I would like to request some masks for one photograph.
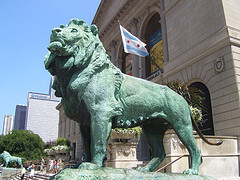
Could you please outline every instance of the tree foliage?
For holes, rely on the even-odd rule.
[[[57,145],[67,146],[70,147],[70,141],[68,139],[60,137],[61,138],[57,138],[56,142],[56,146]]]
[[[199,108],[200,109],[206,109],[203,103],[203,97],[204,93],[200,90],[194,87],[189,87],[184,83],[178,80],[175,80],[168,83],[167,86],[179,94],[187,101],[190,106]]]
[[[4,151],[8,151],[11,155],[19,157],[24,158],[27,160],[33,160],[40,159],[43,154],[44,147],[44,143],[40,137],[39,135],[35,134],[31,131],[25,130],[21,130],[17,131],[12,131],[12,133],[7,135],[3,136],[0,137],[0,153],[2,153]]]

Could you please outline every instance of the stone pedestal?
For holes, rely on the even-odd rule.
[[[107,147],[107,160],[106,165],[107,167],[120,168],[125,168],[130,169],[135,168],[140,164],[142,164],[142,162],[137,160],[136,155],[137,142],[124,142],[126,143],[120,142],[111,142],[113,143],[109,143]]]
[[[70,157],[69,153],[56,153],[55,156],[56,161],[57,159],[58,169],[62,169],[65,165],[69,164]]]
[[[2,170],[2,173],[0,173],[0,179],[10,179],[11,176],[15,174],[21,173],[22,169],[23,168],[5,168],[5,166]]]
[[[204,136],[210,141],[216,141],[220,140],[223,141],[223,144],[219,146],[215,146],[206,144],[200,137],[196,135],[195,138],[196,143],[201,152],[202,158],[202,163],[199,168],[199,174],[207,175],[218,178],[229,177],[238,177],[239,175],[238,149],[238,144],[237,137],[213,136]],[[175,160],[181,156],[186,154],[187,155],[189,154],[187,150],[175,133],[166,133],[164,140],[164,144],[166,153],[166,157],[164,161],[159,165],[159,168]],[[185,156],[165,169],[160,172],[175,173],[180,173],[189,167],[190,160],[189,156]]]
[[[46,153],[50,156],[51,159],[56,159],[57,161],[57,163],[58,169],[62,169],[65,165],[69,164],[70,158],[70,153],[65,151],[51,151]]]
[[[65,169],[58,174],[51,177],[50,180],[61,180],[59,179],[66,180],[77,180],[81,179],[82,180],[97,180],[95,179],[104,180],[136,180],[140,179],[149,180],[216,180],[215,178],[199,175],[195,175],[175,174],[160,173],[152,172],[140,172],[136,170],[128,169],[116,169],[108,167],[104,167],[96,170],[73,169]]]
[[[142,162],[137,160],[137,154],[136,150],[138,142],[136,138],[136,132],[129,133],[119,132],[113,130],[111,134],[111,142],[108,143],[107,150],[107,160],[106,165],[107,167],[120,168],[125,168],[130,169],[135,168],[139,165],[143,163]]]

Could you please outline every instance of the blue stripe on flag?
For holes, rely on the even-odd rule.
[[[144,56],[148,56],[149,54],[149,53],[141,51],[137,49],[132,47],[132,46],[127,45],[126,48],[134,51],[140,55]]]
[[[132,39],[136,41],[140,41],[139,40],[130,34],[124,31],[123,32],[124,34],[127,38]]]

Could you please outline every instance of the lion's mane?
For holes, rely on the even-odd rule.
[[[69,46],[74,47],[74,51],[70,55],[66,56],[61,56],[65,52],[60,52],[61,55],[59,55],[51,49],[51,42],[48,48],[49,52],[46,56],[44,60],[45,66],[54,77],[53,89],[56,89],[55,95],[59,97],[63,97],[68,100],[63,103],[64,108],[67,116],[72,118],[73,110],[74,107],[69,108],[69,105],[65,105],[69,100],[70,96],[76,96],[69,101],[73,101],[81,100],[84,90],[88,84],[92,76],[103,70],[107,68],[112,70],[112,75],[115,80],[115,94],[116,100],[119,100],[119,90],[121,86],[123,77],[121,71],[112,64],[109,57],[98,36],[98,28],[94,25],[88,26],[86,22],[76,19],[71,19],[67,26],[61,25],[60,28],[63,33],[68,29],[73,27],[78,29],[80,35],[75,39],[74,44],[69,44]],[[60,51],[66,51],[61,45]],[[79,110],[75,109],[75,114]],[[66,46],[68,45],[66,42]]]

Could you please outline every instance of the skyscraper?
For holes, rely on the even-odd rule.
[[[56,108],[60,101],[61,100],[54,95],[54,91],[51,87],[54,80],[52,76],[50,83],[49,92],[49,94],[37,93],[33,92],[29,92],[28,97],[27,111],[26,118],[26,123],[25,128],[26,130],[30,130],[34,133],[39,135],[45,143],[46,142],[53,141],[57,139],[58,135],[58,130],[59,116],[58,111]]]
[[[25,130],[26,115],[27,107],[28,106],[22,105],[17,105],[16,108],[15,112],[14,127],[13,129],[16,130]]]
[[[13,130],[13,124],[14,116],[12,115],[5,115],[4,118],[3,135],[7,135],[8,134]]]

